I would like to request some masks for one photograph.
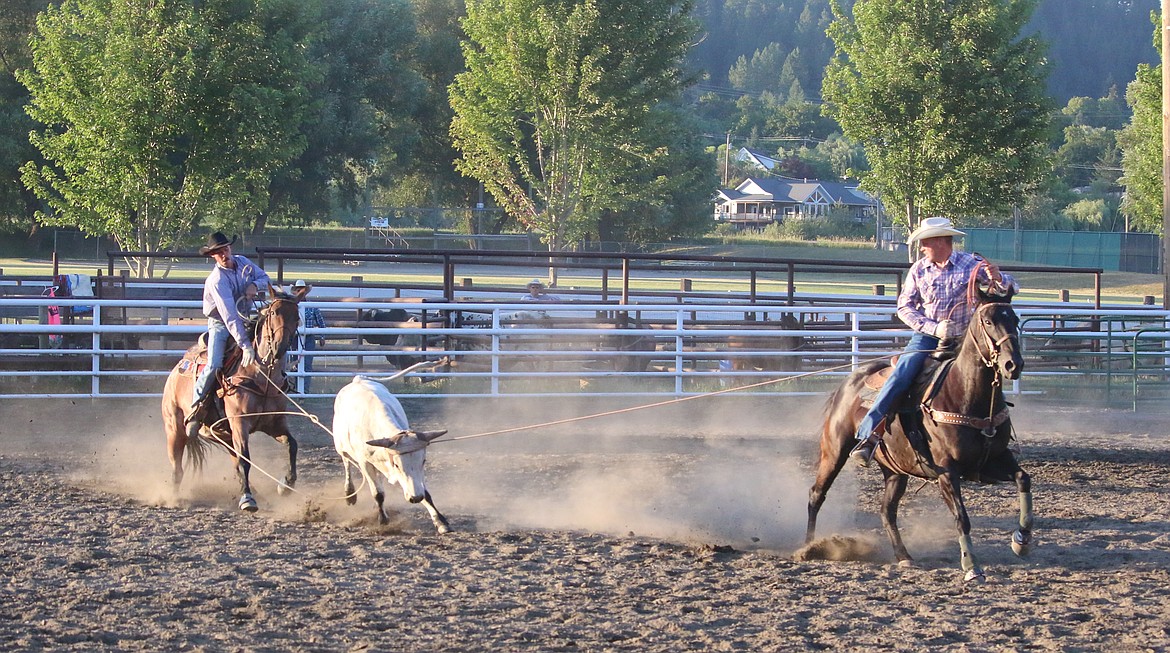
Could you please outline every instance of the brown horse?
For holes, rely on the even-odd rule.
[[[232,456],[241,486],[240,509],[251,512],[258,509],[249,484],[250,460],[249,435],[257,431],[265,432],[288,448],[288,467],[283,485],[278,485],[278,491],[284,493],[296,483],[297,441],[291,436],[284,412],[287,408],[285,365],[286,353],[295,337],[299,321],[298,304],[308,292],[308,288],[297,288],[291,295],[270,286],[269,293],[273,300],[260,311],[255,327],[256,363],[247,368],[239,367],[239,350],[233,347],[227,352],[219,380],[222,396],[222,409],[213,401],[201,423],[184,424],[197,372],[194,360],[202,354],[200,346],[192,347],[184,358],[171,372],[164,388],[162,407],[174,488],[177,492],[184,476],[183,463],[184,450],[189,450],[192,469],[199,471],[204,460],[208,441],[221,444]]]
[[[1010,305],[1010,298],[997,298],[978,291],[972,320],[952,361],[926,366],[913,391],[911,410],[889,418],[889,430],[875,456],[885,478],[882,521],[899,563],[908,564],[911,560],[897,527],[897,509],[910,476],[937,481],[944,500],[955,519],[966,580],[980,579],[984,576],[972,553],[969,518],[959,489],[962,478],[988,483],[1014,480],[1018,488],[1020,511],[1018,525],[1011,542],[1016,555],[1025,556],[1031,548],[1032,508],[1030,476],[1020,468],[1010,448],[1012,429],[1001,385],[1001,378],[1017,379],[1024,368],[1018,340],[1019,319]],[[809,495],[806,542],[813,541],[817,516],[828,490],[846,462],[855,443],[856,429],[865,412],[866,378],[890,367],[883,362],[854,371],[830,397],[821,438],[818,471]]]

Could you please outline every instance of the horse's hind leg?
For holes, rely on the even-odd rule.
[[[1024,470],[1017,468],[1014,477],[1018,490],[1020,511],[1018,525],[1018,529],[1012,534],[1012,548],[1015,554],[1022,557],[1030,553],[1032,545],[1033,509],[1032,503],[1031,484],[1030,476]]]
[[[808,517],[805,542],[809,543],[814,539],[818,514],[826,498],[827,493],[847,461],[851,434],[846,432],[843,440],[841,435],[842,429],[833,430],[827,423],[822,435],[818,467],[816,478],[809,492],[808,509]]]
[[[885,492],[883,501],[882,522],[899,563],[907,564],[913,560],[903,543],[897,523],[897,514],[899,505],[907,487],[908,476],[887,472],[885,480]]]
[[[183,461],[184,454],[188,438],[188,434],[182,430],[168,429],[168,455],[172,470],[172,490],[177,493],[181,485],[184,476]]]

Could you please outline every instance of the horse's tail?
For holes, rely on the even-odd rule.
[[[204,466],[210,446],[208,440],[198,431],[196,431],[188,437],[186,445],[188,465],[190,470],[196,473],[201,472]]]

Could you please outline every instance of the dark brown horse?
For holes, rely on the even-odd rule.
[[[991,483],[1014,480],[1018,489],[1020,510],[1018,526],[1012,537],[1012,549],[1021,557],[1030,550],[1033,519],[1030,476],[1021,469],[1009,447],[1012,429],[1000,379],[1018,379],[1023,367],[1018,338],[1019,321],[1007,298],[992,297],[978,291],[972,320],[953,360],[940,364],[949,368],[936,375],[937,365],[927,365],[916,386],[910,412],[888,418],[889,430],[875,456],[886,481],[881,519],[898,560],[907,565],[911,560],[897,527],[897,508],[911,476],[938,482],[943,498],[954,517],[959,536],[962,568],[966,571],[966,580],[981,579],[984,575],[972,552],[969,519],[959,487],[962,479]],[[809,495],[806,543],[814,539],[817,516],[830,487],[848,459],[859,423],[865,412],[866,378],[889,367],[885,362],[861,368],[850,375],[829,399],[821,440],[817,475]]]
[[[222,391],[222,412],[214,401],[201,423],[184,424],[197,372],[194,362],[201,354],[199,345],[192,347],[184,358],[171,372],[165,385],[162,402],[163,421],[167,436],[174,488],[177,493],[184,475],[183,462],[184,451],[188,449],[192,468],[197,471],[202,467],[208,441],[222,445],[233,458],[241,487],[240,509],[251,512],[258,509],[249,484],[250,462],[249,435],[260,430],[287,446],[289,459],[284,484],[277,487],[283,494],[296,483],[297,442],[290,433],[286,419],[287,399],[284,390],[286,383],[284,364],[287,352],[296,335],[299,318],[298,304],[308,292],[308,288],[298,288],[290,295],[270,286],[269,291],[273,300],[260,311],[255,327],[256,363],[248,367],[239,367],[239,350],[233,347],[227,352],[220,379]]]

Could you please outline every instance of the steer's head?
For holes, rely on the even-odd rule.
[[[387,448],[392,455],[390,473],[397,478],[390,479],[399,484],[403,491],[405,499],[412,503],[417,503],[425,497],[426,491],[424,475],[426,448],[430,442],[445,434],[446,430],[437,431],[402,431],[391,437],[367,441],[366,445]]]

